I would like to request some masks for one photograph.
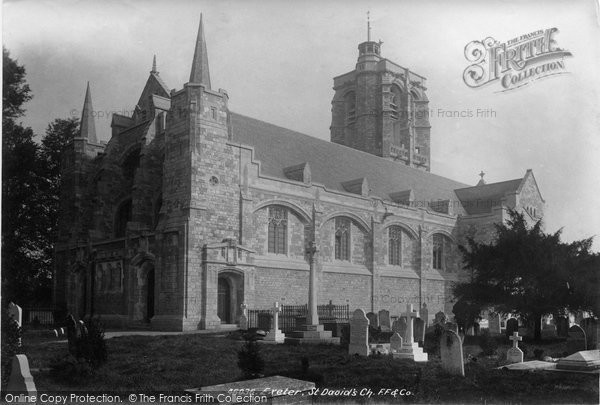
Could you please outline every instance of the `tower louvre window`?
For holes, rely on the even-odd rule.
[[[399,266],[402,262],[402,231],[401,227],[397,226],[391,226],[389,229],[389,264]]]
[[[345,107],[346,119],[348,123],[354,122],[356,118],[356,97],[355,92],[351,91],[345,95],[344,99],[345,103]]]
[[[269,216],[268,221],[268,252],[278,254],[287,254],[287,236],[288,212],[286,208],[281,206],[270,206],[268,213]]]
[[[343,217],[337,217],[335,220],[335,259],[339,260],[350,261],[350,235],[351,223],[350,219]]]

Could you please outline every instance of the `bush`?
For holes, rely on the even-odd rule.
[[[256,339],[251,338],[246,340],[245,344],[238,352],[238,367],[241,369],[243,377],[247,379],[256,378],[260,377],[264,369],[265,363],[260,351],[260,347]]]
[[[497,340],[492,336],[491,336],[489,331],[486,329],[482,331],[482,332],[479,338],[479,345],[483,352],[483,354],[488,356],[493,355],[497,353],[498,345],[499,347]]]
[[[23,332],[22,329],[14,319],[8,315],[8,312],[6,308],[2,308],[1,317],[2,317],[1,334],[1,363],[2,377],[1,382],[3,389],[7,384],[9,379],[12,366],[12,360],[15,355],[24,353],[21,342]]]

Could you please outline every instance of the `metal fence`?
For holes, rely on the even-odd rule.
[[[22,318],[23,324],[32,325],[53,325],[55,321],[54,318],[54,308],[23,308]]]
[[[296,330],[306,318],[308,313],[308,306],[306,305],[282,305],[279,315],[279,328],[285,333]],[[350,313],[349,305],[335,305],[331,304],[319,305],[317,308],[320,322],[329,321],[348,322]],[[251,309],[247,311],[248,317],[248,328],[257,328],[267,330],[271,329],[272,309]]]

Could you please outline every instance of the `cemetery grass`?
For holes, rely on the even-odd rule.
[[[323,345],[311,346],[261,345],[261,352],[266,364],[264,376],[279,375],[315,381],[318,387],[332,389],[370,388],[376,394],[380,388],[407,389],[413,394],[402,398],[376,397],[371,398],[393,402],[424,403],[480,403],[484,402],[561,403],[598,403],[598,375],[540,372],[510,372],[494,369],[502,363],[502,357],[479,357],[477,362],[465,362],[466,378],[448,375],[441,369],[439,358],[431,355],[429,363],[417,363],[392,359],[387,356],[374,356],[367,358],[347,356],[347,349],[339,346]],[[107,340],[109,360],[91,377],[79,382],[57,380],[48,369],[55,360],[67,354],[67,343],[44,337],[27,338],[24,344],[31,368],[42,370],[33,373],[38,391],[84,391],[117,392],[129,391],[150,393],[160,391],[180,392],[185,389],[230,382],[242,379],[237,363],[237,352],[244,342],[215,334],[186,334],[177,336],[140,336],[120,337]],[[545,346],[548,351],[561,352],[560,342]],[[306,373],[301,366],[302,357],[309,358],[309,369]],[[316,401],[329,402],[335,398],[320,396]],[[507,344],[498,351],[506,352]],[[351,398],[337,399],[342,403]]]

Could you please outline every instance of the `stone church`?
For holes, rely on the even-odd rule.
[[[352,70],[333,79],[332,117],[329,142],[229,111],[227,91],[211,87],[207,48],[201,19],[188,83],[178,90],[170,90],[160,77],[155,60],[132,116],[112,115],[112,137],[107,143],[97,140],[89,83],[84,102],[80,135],[74,138],[63,158],[63,174],[54,284],[55,305],[81,317],[98,315],[106,324],[127,327],[143,324],[162,330],[210,329],[237,322],[242,302],[255,309],[267,309],[275,302],[298,305],[307,303],[310,268],[316,269],[318,304],[341,304],[370,311],[386,309],[397,315],[409,304],[428,307],[430,316],[441,310],[450,313],[455,299],[451,292],[452,283],[465,277],[458,248],[468,235],[484,241],[490,240],[495,224],[505,220],[507,207],[522,210],[532,222],[542,217],[545,206],[531,169],[521,178],[486,185],[483,178],[473,187],[432,173],[426,78],[383,57],[381,43],[369,40],[358,45],[358,61]]]

